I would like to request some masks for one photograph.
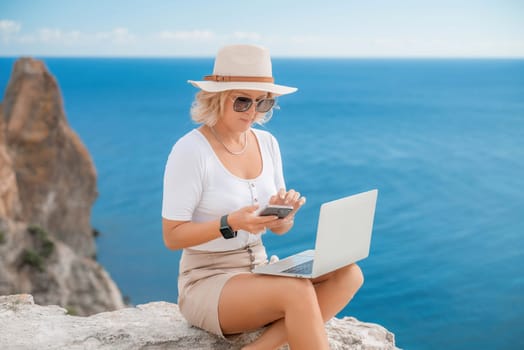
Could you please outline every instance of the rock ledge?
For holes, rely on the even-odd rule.
[[[153,349],[157,350],[164,349],[192,350],[215,349],[219,350],[238,349],[255,339],[259,335],[260,331],[239,335],[227,341],[191,326],[184,320],[176,304],[164,302],[154,302],[110,312],[105,312],[86,317],[68,315],[66,310],[58,306],[42,306],[34,304],[33,297],[27,294],[0,296],[0,344],[7,349]],[[396,349],[394,335],[380,325],[361,322],[351,316],[340,319],[331,319],[326,326],[328,331],[331,349]]]

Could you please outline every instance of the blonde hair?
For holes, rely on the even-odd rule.
[[[222,114],[224,113],[226,101],[234,90],[230,90],[218,92],[209,92],[201,90],[195,95],[195,99],[191,107],[190,112],[192,120],[197,123],[206,125],[211,127],[215,125]],[[261,125],[267,122],[271,119],[273,112],[272,108],[268,113],[258,113],[254,122]],[[272,98],[274,96],[272,93],[268,93],[268,98]]]

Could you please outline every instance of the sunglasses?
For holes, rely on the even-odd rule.
[[[257,100],[254,100],[248,97],[240,96],[233,99],[233,110],[236,112],[244,112],[250,109],[254,102],[256,103],[255,108],[256,112],[262,113],[266,113],[274,107],[275,103],[275,98],[265,98]]]

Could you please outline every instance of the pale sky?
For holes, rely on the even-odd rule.
[[[328,0],[316,1],[266,0],[262,1],[216,0],[104,0],[0,0],[0,56],[133,56],[144,57],[213,56],[220,46],[235,43],[253,43],[268,47],[273,56],[290,57],[524,57],[524,0]]]

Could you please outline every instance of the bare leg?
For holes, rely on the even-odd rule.
[[[321,311],[323,320],[327,321],[344,308],[361,286],[363,283],[363,276],[361,270],[356,264],[352,264],[321,277],[313,281],[319,306]],[[243,349],[277,349],[287,342],[287,335],[284,320],[278,320],[273,324],[254,342]]]
[[[242,274],[232,278],[225,285],[220,298],[218,311],[221,327],[225,334],[237,333],[256,329],[276,320],[283,320],[277,322],[286,341],[295,349],[329,349],[327,337],[321,312],[317,300],[315,290],[311,281],[289,278],[251,274]]]
[[[327,275],[320,277],[313,281],[324,321],[326,322],[333,317],[347,305],[363,284],[364,279],[360,266],[353,264],[339,269]]]

